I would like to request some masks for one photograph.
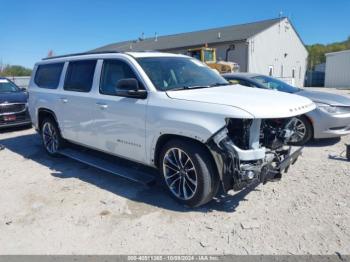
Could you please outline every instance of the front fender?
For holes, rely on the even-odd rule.
[[[192,115],[181,116],[176,114],[172,114],[162,121],[153,122],[149,127],[146,138],[147,148],[151,149],[147,156],[147,157],[152,165],[154,161],[153,156],[154,156],[157,143],[160,137],[164,135],[175,135],[190,138],[198,141],[204,144],[214,133],[220,129],[225,126],[225,119],[210,119],[198,116],[196,117]],[[181,121],[177,120],[180,116]]]
[[[193,139],[205,144],[211,136],[223,128],[226,124],[226,118],[253,118],[253,116],[241,109],[229,106],[216,104],[174,99],[169,98],[166,94],[150,94],[146,117],[146,142],[145,140],[147,150],[146,155],[147,162],[152,166],[154,163],[154,154],[158,140],[162,135],[176,135]]]

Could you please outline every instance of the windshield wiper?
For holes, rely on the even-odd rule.
[[[173,91],[184,90],[197,89],[204,88],[208,88],[212,86],[199,85],[197,86],[182,86],[174,88],[173,88],[165,91]]]
[[[208,88],[222,86],[226,86],[231,84],[229,83],[213,83],[215,84],[207,85],[202,85],[186,86],[182,86],[174,88],[167,90],[168,91],[186,90],[193,89]]]
[[[209,86],[210,87],[214,87],[223,86],[232,85],[229,83],[215,83]]]

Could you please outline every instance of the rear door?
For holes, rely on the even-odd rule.
[[[93,138],[89,129],[91,125],[91,118],[89,115],[90,106],[94,106],[94,102],[91,91],[94,83],[94,75],[97,62],[96,58],[91,60],[70,61],[67,68],[63,89],[59,98],[60,102],[61,126],[65,138],[74,142],[86,145],[90,145],[92,141],[90,140]]]

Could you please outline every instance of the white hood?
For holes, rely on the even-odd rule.
[[[225,105],[239,108],[250,113],[256,118],[279,118],[290,117],[306,113],[316,108],[315,104],[310,99],[296,95],[281,92],[247,87],[239,85],[234,85],[232,86],[224,86],[209,88],[205,88],[171,91],[167,91],[167,94],[170,98],[207,103]]]

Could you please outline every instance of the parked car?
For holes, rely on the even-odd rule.
[[[203,205],[212,199],[221,184],[225,191],[232,189],[239,190],[257,180],[265,182],[270,178],[279,177],[281,172],[288,169],[289,165],[295,162],[300,153],[300,149],[292,151],[284,146],[293,134],[290,118],[308,112],[316,107],[309,99],[298,96],[242,87],[228,88],[229,83],[217,73],[196,59],[182,55],[151,52],[132,52],[130,53],[103,53],[74,55],[45,59],[35,65],[29,88],[29,106],[34,126],[40,132],[46,152],[51,155],[58,155],[67,141],[106,153],[158,168],[172,196],[182,203],[191,207]]]
[[[318,107],[314,110],[295,118],[296,124],[296,129],[293,138],[291,139],[291,143],[297,145],[303,145],[313,138],[317,139],[337,137],[350,134],[350,98],[335,94],[317,91],[312,91],[292,86],[280,80],[270,77],[264,75],[248,73],[234,73],[222,75],[229,81],[235,81],[241,85],[258,88],[275,90],[298,95],[306,97],[312,100]]]
[[[0,77],[0,128],[3,128],[16,126],[31,125],[31,120],[29,115],[28,110],[27,104],[28,94],[25,89],[20,88],[10,80],[6,78]]]

